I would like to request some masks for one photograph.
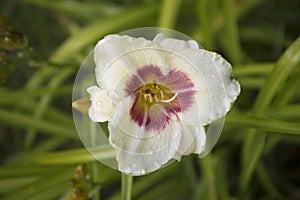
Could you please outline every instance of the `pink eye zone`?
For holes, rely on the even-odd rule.
[[[131,95],[134,97],[134,101],[130,109],[130,116],[133,121],[140,126],[148,130],[154,129],[155,131],[159,131],[165,127],[174,114],[178,119],[178,113],[187,110],[192,103],[193,85],[186,75],[179,71],[172,70],[164,76],[159,68],[153,65],[149,65],[138,69],[136,75],[132,76],[127,84],[126,91],[132,91]],[[178,93],[180,90],[185,92]]]

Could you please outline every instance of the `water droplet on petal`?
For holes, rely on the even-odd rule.
[[[97,106],[97,110],[102,110],[102,107],[101,102],[97,101],[99,102],[96,102]]]
[[[146,170],[145,169],[141,169],[140,172],[140,174],[145,174],[146,172]]]

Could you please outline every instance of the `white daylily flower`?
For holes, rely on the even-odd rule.
[[[232,70],[231,65],[218,54],[200,49],[196,41],[186,41],[169,38],[162,34],[158,34],[152,41],[141,38],[134,38],[129,36],[111,35],[107,36],[96,45],[94,55],[96,66],[96,78],[98,86],[88,87],[88,92],[91,96],[91,106],[88,113],[91,119],[96,122],[108,121],[109,137],[110,144],[116,149],[119,170],[124,173],[134,175],[142,175],[158,169],[172,159],[180,160],[181,156],[193,153],[200,154],[204,151],[206,143],[206,136],[204,126],[224,116],[228,111],[240,92],[240,86],[238,82],[230,78]]]

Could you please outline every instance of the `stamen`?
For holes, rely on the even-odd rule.
[[[155,101],[158,103],[159,101],[157,97],[158,96],[154,96]]]
[[[172,101],[177,97],[178,93],[175,93],[173,97],[169,99],[165,100],[162,99],[158,101],[165,103],[168,103]]]
[[[160,90],[161,99],[163,100],[164,98],[164,94],[162,90]]]
[[[152,95],[150,94],[148,94],[150,104],[151,102],[152,104],[153,100]]]

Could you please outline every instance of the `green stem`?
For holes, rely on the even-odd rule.
[[[121,199],[124,200],[129,200],[131,199],[131,195],[132,187],[133,177],[129,175],[123,174],[122,175],[122,186],[121,184],[122,194]]]
[[[207,193],[207,199],[212,200],[216,200],[217,198],[216,193],[217,195],[217,190],[215,182],[214,168],[212,160],[212,154],[209,155],[205,157],[206,158],[200,160],[200,164],[203,171],[205,181],[206,185],[206,187],[204,187],[208,190]]]

